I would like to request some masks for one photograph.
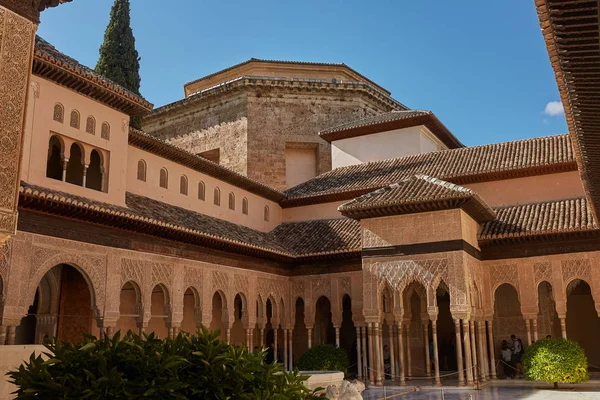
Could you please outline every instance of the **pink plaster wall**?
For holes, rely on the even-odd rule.
[[[32,75],[28,99],[21,171],[21,179],[30,183],[48,188],[119,205],[125,205],[125,178],[128,136],[128,116],[80,94],[39,77]],[[59,134],[64,138],[67,158],[71,144],[76,141],[82,144],[85,150],[86,163],[89,162],[90,152],[94,149],[100,150],[105,159],[104,164],[108,173],[107,193],[97,191],[46,177],[46,168],[49,138],[54,134]],[[64,122],[60,123],[53,120],[54,107],[57,102],[64,106]],[[70,127],[70,115],[73,108],[80,112],[80,129]],[[91,114],[96,120],[95,136],[86,132],[86,120]],[[108,122],[110,126],[110,141],[100,138],[102,122]],[[123,133],[123,126],[127,128]]]
[[[242,225],[261,231],[270,231],[281,222],[281,209],[278,204],[232,185],[142,150],[129,145],[128,150],[127,191],[160,201]],[[137,179],[137,164],[140,159],[145,160],[147,167],[146,183]],[[159,186],[160,169],[164,167],[168,170],[168,189]],[[180,194],[180,175],[186,175],[188,179],[188,195]],[[202,180],[205,184],[205,201],[198,200],[198,183]],[[221,192],[221,206],[214,205],[214,189],[218,186]],[[230,210],[228,198],[230,192],[234,192],[236,205],[235,210]],[[245,196],[248,200],[248,215],[242,214],[242,200]],[[264,205],[269,206],[270,216],[269,221],[264,221]]]
[[[348,201],[336,201],[338,202],[333,202],[310,205],[297,207],[285,208],[282,210],[283,218],[282,217],[283,222],[301,221],[322,219],[335,218],[342,218],[341,213],[337,210],[339,206]]]
[[[500,206],[542,202],[553,200],[558,200],[576,197],[584,195],[583,187],[577,170],[569,172],[528,177],[503,180],[468,184],[462,186],[472,189],[485,199],[488,204],[492,206]]]

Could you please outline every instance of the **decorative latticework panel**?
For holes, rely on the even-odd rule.
[[[591,284],[591,265],[589,259],[577,259],[573,260],[566,260],[562,262],[563,283],[565,286],[572,280],[576,278],[584,280],[590,284]]]
[[[552,267],[550,262],[539,262],[533,264],[534,272],[534,279],[536,286],[542,281],[548,281],[550,284],[552,281]]]

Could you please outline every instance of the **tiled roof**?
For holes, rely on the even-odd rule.
[[[73,89],[130,115],[139,115],[152,111],[153,105],[140,96],[121,86],[99,74],[92,69],[81,64],[76,60],[62,53],[41,37],[36,37],[33,69],[33,73]]]
[[[253,58],[223,69],[187,83],[183,86],[187,86],[223,73],[248,64],[255,62],[277,64],[300,65],[325,66],[344,67],[361,77],[366,82],[376,86],[380,90],[385,91],[386,95],[390,95],[390,92],[386,90],[344,63],[335,63],[313,62],[300,61],[280,60],[274,60],[264,59]]]
[[[597,110],[600,99],[600,71],[598,64],[600,57],[600,7],[597,0],[535,0],[541,29],[560,94],[570,135],[573,141],[578,165],[584,189],[595,217],[600,217],[600,133],[600,115]]]
[[[277,190],[211,161],[154,137],[142,131],[130,128],[129,137],[129,144],[135,147],[167,159],[231,184],[235,186],[273,201],[278,202],[284,198],[284,194]]]
[[[496,208],[496,219],[483,225],[480,234],[480,240],[489,241],[507,239],[515,239],[534,236],[551,235],[598,230],[598,226],[595,222],[587,200],[584,197],[566,200],[522,205],[500,208]]]
[[[552,136],[502,143],[440,151],[354,165],[335,169],[287,190],[285,199],[281,204],[286,207],[331,201],[348,200],[382,187],[401,181],[417,174],[433,176],[458,184],[537,175],[548,173],[577,170],[570,139],[568,135]]]
[[[313,255],[321,255],[352,251],[357,252],[361,252],[361,244],[360,223],[356,220],[345,218],[330,219],[295,222],[288,222],[280,224],[270,233],[273,239],[275,240],[296,256]]]
[[[449,148],[465,147],[460,142],[431,111],[421,110],[396,110],[374,116],[363,118],[337,125],[321,131],[319,134],[324,140],[331,141],[344,139],[381,132],[421,125],[425,125]]]
[[[126,208],[21,182],[19,207],[23,207],[114,227],[120,229],[135,231],[172,240],[266,257],[289,261],[304,257],[316,257],[360,251],[360,233],[358,222],[349,219],[326,221],[312,221],[296,223],[287,223],[270,232],[262,232],[246,227],[132,193],[126,193]]]
[[[478,222],[483,222],[493,220],[495,216],[494,211],[480,196],[470,189],[435,178],[424,175],[417,175],[410,178],[362,196],[342,205],[337,209],[345,216],[357,219],[394,215],[416,213],[456,208],[462,208]]]

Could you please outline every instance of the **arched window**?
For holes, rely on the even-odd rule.
[[[200,181],[198,184],[198,199],[204,201],[205,199],[205,185],[203,181]]]
[[[103,185],[103,175],[104,171],[102,157],[98,151],[94,149],[90,155],[90,163],[87,171],[86,178],[86,187],[98,191],[102,191]]]
[[[218,206],[220,206],[220,190],[217,186],[214,190],[214,204]]]
[[[186,176],[184,175],[182,175],[180,179],[180,194],[187,195],[188,195],[188,180]]]
[[[268,222],[270,217],[269,214],[269,208],[270,207],[266,206],[264,208],[264,221],[267,221]]]
[[[110,126],[107,122],[103,122],[102,124],[101,131],[101,138],[106,140],[110,140]]]
[[[168,187],[168,172],[166,168],[162,168],[160,171],[159,183],[160,187],[167,189]]]
[[[146,162],[142,159],[141,158],[138,162],[137,169],[137,179],[141,181],[146,182],[147,167]]]
[[[53,120],[58,122],[63,123],[64,121],[64,108],[61,104],[57,103],[54,107]]]
[[[63,165],[64,145],[62,141],[56,136],[52,136],[50,139],[49,144],[47,166],[46,176],[51,179],[62,180],[62,173]]]
[[[74,128],[79,129],[80,125],[80,115],[78,111],[76,110],[72,110],[70,118],[70,126]]]
[[[69,159],[67,166],[66,175],[66,182],[68,182],[76,185],[83,186],[84,166],[84,152],[82,147],[78,143],[74,143],[71,145]]]
[[[86,123],[86,133],[88,133],[94,135],[95,133],[96,122],[93,116],[88,116]]]
[[[248,215],[248,202],[247,198],[243,198],[242,203],[242,213],[246,215]]]
[[[229,209],[231,210],[235,210],[235,196],[233,192],[230,192],[229,195]]]

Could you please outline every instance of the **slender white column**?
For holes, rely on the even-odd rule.
[[[407,357],[407,375],[408,377],[412,377],[412,364],[411,351],[410,330],[410,321],[406,326],[406,337]]]
[[[280,361],[278,359],[278,330],[276,327],[274,330],[274,361],[276,362]]]
[[[284,368],[285,370],[289,370],[288,367],[288,336],[287,334],[288,330],[286,329],[283,330],[284,338]]]
[[[308,349],[311,349],[312,347],[312,328],[307,328],[308,332]]]
[[[476,340],[476,336],[474,327],[476,322],[473,320],[469,320],[468,323],[469,323],[470,337],[471,342],[472,364],[473,376],[474,380],[477,380],[479,376],[478,358]]]
[[[428,377],[431,377],[431,368],[429,342],[429,335],[428,322],[424,322],[423,324],[424,330],[423,328],[424,334],[425,351],[426,369],[426,373]]]
[[[538,324],[537,317],[533,319],[532,318],[533,330],[533,337],[535,341],[538,341]]]
[[[260,331],[260,345],[259,347],[261,348],[265,346],[264,337],[264,328],[261,328]]]
[[[490,357],[491,379],[496,379],[497,377],[496,373],[495,356],[493,336],[493,327],[492,320],[488,320],[490,321],[487,321],[488,327],[488,344]]]
[[[460,323],[460,319],[454,319],[455,327],[456,341],[457,361],[457,365],[459,381],[459,386],[465,386],[464,372],[464,368],[462,346],[461,328]]]
[[[4,346],[6,344],[7,326],[3,325],[0,325],[0,346]]]
[[[231,330],[232,329],[228,328],[226,330],[226,343],[229,344],[231,343],[230,338],[231,340]]]
[[[362,328],[357,326],[356,328],[357,352],[357,368],[358,372],[357,374],[358,378],[362,378],[362,363],[361,342],[361,336]]]
[[[340,329],[339,327],[335,327],[336,342],[336,346],[339,347],[340,347]]]
[[[376,384],[381,384],[381,352],[382,350],[380,346],[379,325],[378,323],[374,323],[374,331],[373,338],[374,336],[375,347],[374,351],[376,360],[374,366],[376,370],[375,376]]]
[[[404,340],[403,327],[401,322],[398,322],[397,325],[398,334],[399,348],[399,353],[400,375],[400,380],[402,386],[406,385],[405,379],[405,375],[404,352]]]
[[[481,325],[481,321],[477,321],[473,320],[474,330],[476,334],[476,338],[478,361],[479,374],[481,381],[486,381],[485,360],[484,353],[482,344]]]
[[[379,341],[379,364],[380,378],[383,382],[385,379],[385,372],[384,359],[383,338],[383,333],[384,329],[383,326],[383,322],[380,326],[378,339]]]
[[[293,363],[293,329],[291,329],[288,331],[289,343],[289,369],[291,372],[294,368]]]
[[[565,339],[567,339],[566,322],[566,316],[564,317],[560,317],[560,322],[562,338]]]
[[[434,362],[435,386],[441,386],[440,374],[439,369],[439,356],[438,352],[437,329],[437,321],[434,319],[432,319],[432,333],[434,358]]]
[[[464,319],[462,320],[463,330],[463,346],[465,350],[465,359],[466,369],[467,385],[473,385],[473,365],[471,357],[471,349],[469,321],[470,320]]]
[[[369,348],[368,355],[369,359],[368,368],[368,376],[371,383],[375,385],[374,360],[374,355],[375,349],[374,342],[373,337],[374,339],[374,329],[372,323],[368,323],[368,344]]]
[[[361,327],[362,338],[363,360],[363,372],[362,374],[364,378],[368,378],[369,376],[368,370],[369,364],[368,359],[367,338],[367,327],[365,326],[366,327]]]
[[[389,323],[389,340],[390,354],[391,358],[390,359],[390,369],[391,379],[395,379],[395,357],[394,338],[393,327],[393,323]]]
[[[530,323],[530,319],[526,318],[525,320],[527,333],[527,341],[529,347],[532,343],[531,327]]]

